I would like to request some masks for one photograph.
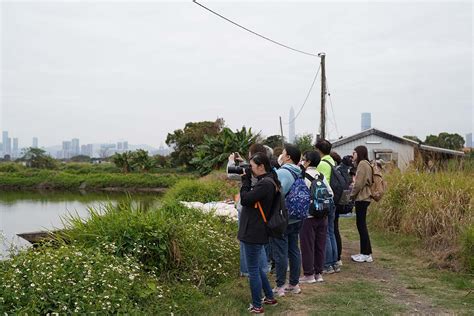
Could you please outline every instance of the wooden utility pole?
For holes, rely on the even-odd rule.
[[[326,96],[327,93],[326,88],[325,63],[325,53],[322,52],[317,55],[321,58],[321,108],[320,119],[321,117],[320,124],[320,135],[321,139],[326,139],[326,108],[325,110]]]
[[[283,129],[282,120],[280,115],[279,119],[280,123],[281,137],[282,143],[282,147],[284,147],[284,142]]]

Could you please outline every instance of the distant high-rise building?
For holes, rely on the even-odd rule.
[[[367,130],[371,128],[371,113],[362,113],[361,116],[361,131],[363,131]]]
[[[123,144],[123,150],[126,151],[128,150],[128,141],[124,141]]]
[[[468,148],[472,148],[473,147],[472,134],[473,133],[469,133],[467,134],[466,135],[466,145],[464,145]]]
[[[72,156],[76,156],[80,154],[80,148],[79,139],[75,138],[71,140],[71,154]]]
[[[73,156],[72,153],[72,142],[70,141],[63,141],[62,144],[62,149],[60,157],[57,158],[67,159],[71,158]]]
[[[118,142],[117,145],[117,150],[120,151],[123,149],[123,142]]]
[[[3,131],[2,134],[3,153],[5,156],[5,154],[9,154],[10,152],[8,145],[8,139],[9,139],[8,135],[8,131]]]
[[[91,157],[93,156],[93,146],[92,144],[88,144],[86,145],[82,145],[81,148],[81,155],[83,155]]]
[[[12,139],[9,137],[8,136],[5,148],[5,154],[11,155],[12,151]]]
[[[289,143],[293,143],[295,140],[295,115],[293,107],[291,107],[289,115],[289,140],[288,138]]]
[[[32,148],[38,148],[38,139],[37,137],[33,137],[32,144]]]
[[[15,157],[15,158],[19,156],[19,145],[18,138],[13,138],[12,152],[12,156]]]

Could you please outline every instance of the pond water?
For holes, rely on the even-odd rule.
[[[130,199],[133,203],[139,204],[141,208],[146,209],[156,206],[161,195],[157,193],[121,193],[57,192],[10,192],[0,191],[0,258],[5,257],[11,245],[18,247],[28,247],[30,244],[15,234],[22,233],[49,230],[63,227],[62,219],[70,215],[77,215],[83,218],[87,218],[88,214],[88,208],[92,207],[96,208],[107,203],[111,203],[115,204],[121,201],[125,201]]]

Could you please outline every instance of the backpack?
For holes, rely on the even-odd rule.
[[[372,169],[372,183],[370,187],[371,193],[371,197],[374,201],[379,202],[382,198],[387,189],[387,185],[383,177],[381,170],[376,165],[370,164],[370,165]]]
[[[305,176],[311,182],[310,191],[310,198],[309,215],[310,215],[316,218],[322,218],[326,217],[329,213],[332,197],[328,189],[323,180],[324,176],[321,174],[317,174],[315,178],[310,175],[306,173]]]
[[[310,191],[307,186],[303,178],[288,168],[283,167],[280,169],[285,169],[291,173],[295,180],[285,197],[285,203],[288,210],[289,218],[294,219],[301,220],[307,218],[309,210],[310,198]]]
[[[346,182],[345,178],[341,173],[341,172],[334,167],[330,162],[325,160],[320,160],[325,162],[330,165],[331,169],[331,171],[330,186],[334,194],[333,199],[335,204],[341,204],[341,202],[346,203],[348,202],[343,201],[345,200],[341,201],[342,196],[343,198],[344,190],[346,190],[346,194],[349,187],[349,183]]]
[[[257,206],[259,209],[266,227],[267,232],[270,237],[275,238],[282,239],[288,225],[288,212],[286,207],[284,198],[273,179],[269,179],[275,186],[277,191],[273,201],[268,220],[267,218],[266,218],[260,203],[261,202],[257,202]]]

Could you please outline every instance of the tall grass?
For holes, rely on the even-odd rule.
[[[437,265],[459,269],[463,268],[474,272],[473,259],[474,236],[473,232],[474,218],[474,181],[473,174],[465,171],[430,173],[411,171],[404,173],[394,171],[386,176],[389,187],[388,191],[380,203],[373,203],[371,219],[371,224],[378,229],[416,236],[421,240],[425,249],[429,251],[437,260]]]

